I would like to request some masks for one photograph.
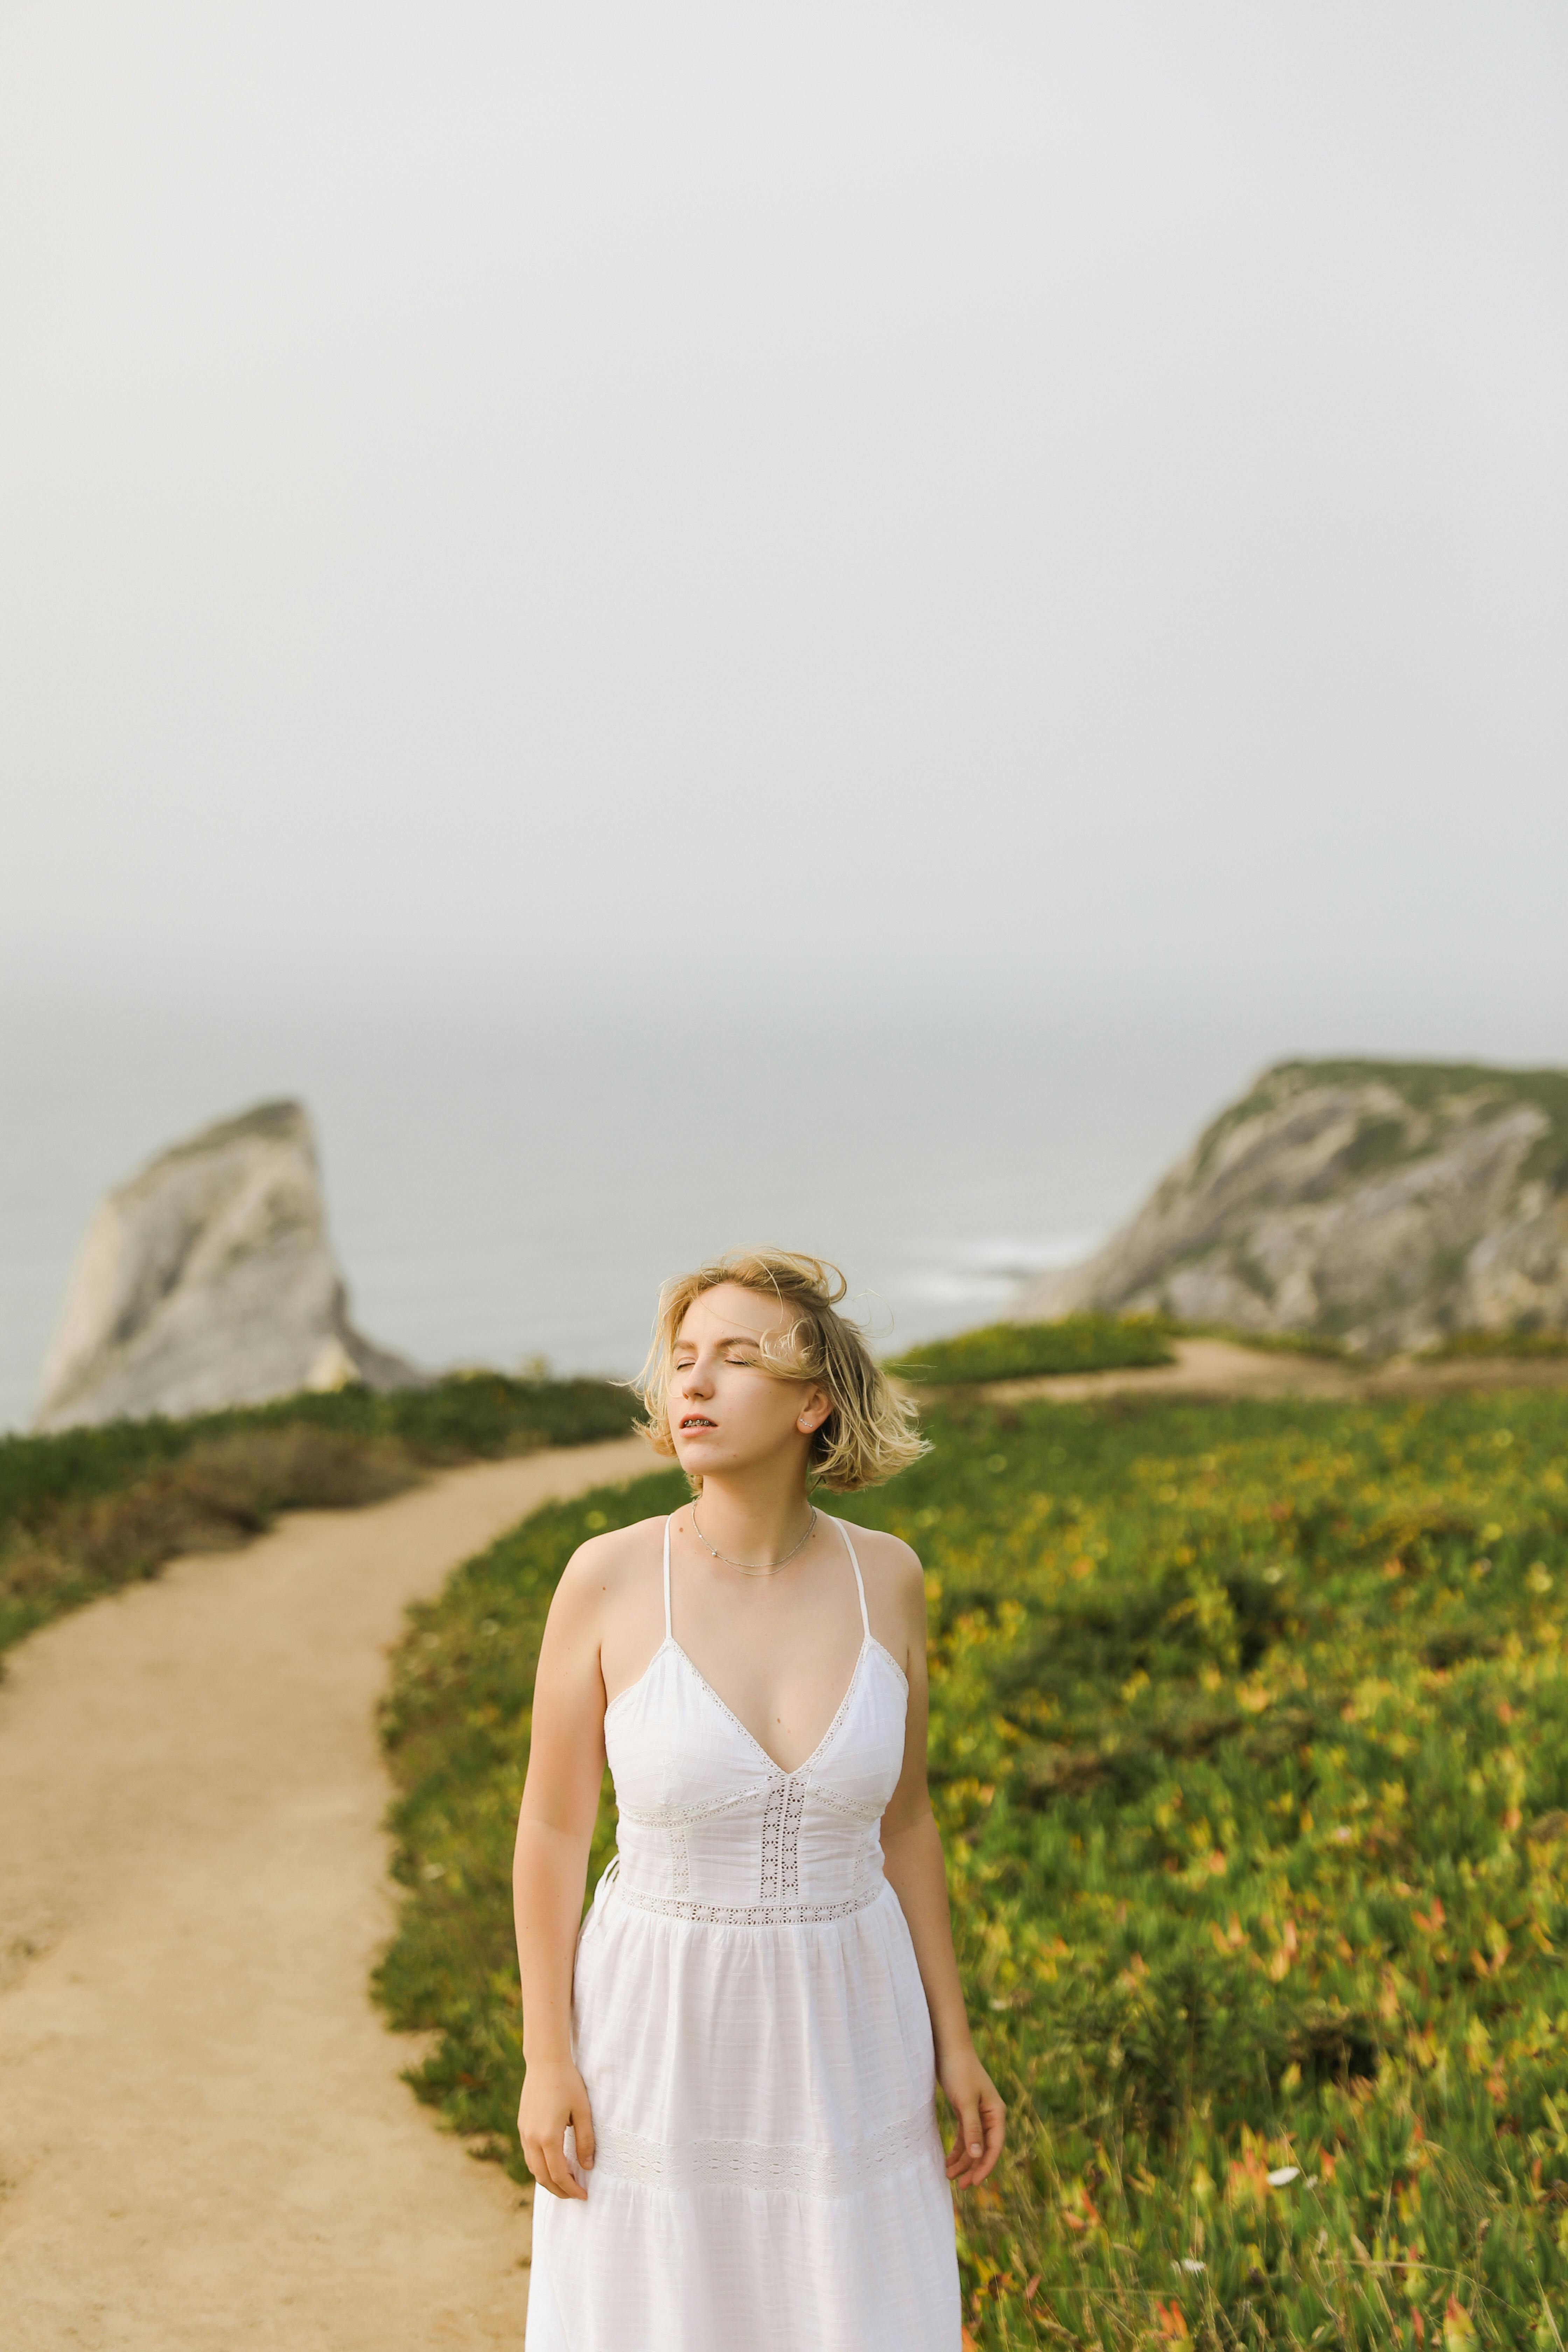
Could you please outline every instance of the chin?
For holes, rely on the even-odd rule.
[[[677,1458],[680,1467],[689,1475],[710,1475],[742,1467],[727,1450],[698,1444],[678,1452]]]

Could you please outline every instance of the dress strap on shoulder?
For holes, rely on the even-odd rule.
[[[868,1642],[871,1637],[862,1575],[858,1557],[847,1526],[844,1522],[836,1519],[831,1522],[837,1527],[847,1550],[856,1579],[864,1636]]]
[[[665,1637],[668,1642],[672,1639],[671,1597],[670,1591],[670,1529],[673,1514],[666,1517],[663,1543],[663,1581],[665,1624]]]

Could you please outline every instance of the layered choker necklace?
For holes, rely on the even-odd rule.
[[[776,1574],[803,1549],[815,1531],[819,1515],[815,1506],[810,1507],[810,1517],[805,1532],[789,1551],[774,1563],[763,1565],[738,1562],[721,1551],[709,1541],[699,1525],[695,1502],[692,1507],[692,1525],[700,1541],[713,1558],[744,1574],[755,1577],[767,1577]]]

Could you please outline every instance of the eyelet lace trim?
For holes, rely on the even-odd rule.
[[[780,1780],[770,1788],[762,1824],[760,1892],[763,1904],[777,1904],[780,1889],[780,1860],[787,1784]]]
[[[875,1801],[858,1800],[826,1783],[814,1780],[811,1789],[811,1798],[814,1804],[819,1804],[845,1817],[868,1826],[880,1822],[886,1807]]]
[[[792,1780],[789,1784],[783,1817],[780,1848],[780,1887],[784,1901],[795,1901],[799,1893],[798,1850],[799,1831],[805,1802],[806,1790],[805,1782]]]
[[[697,2141],[676,2146],[604,2126],[595,2126],[595,2174],[664,2191],[737,2189],[829,2200],[849,2196],[918,2164],[942,2163],[941,2142],[932,2108],[926,2106],[852,2147],[738,2141]]]
[[[806,1781],[791,1777],[772,1786],[763,1818],[760,1892],[764,1903],[795,1902],[799,1895],[798,1847],[800,1829],[806,1801]]]
[[[737,1927],[765,1927],[826,1924],[855,1914],[876,1899],[883,1883],[879,1875],[874,1884],[864,1885],[847,1899],[825,1903],[804,1903],[795,1900],[765,1900],[751,1906],[721,1906],[629,1889],[618,1874],[612,1882],[616,1900],[644,1911],[696,1924]]]
[[[745,1788],[690,1804],[637,1808],[626,1804],[618,1807],[620,1819],[636,1826],[658,1829],[697,1822],[753,1803],[770,1784],[760,1780]]]

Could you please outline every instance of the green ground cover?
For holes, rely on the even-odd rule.
[[[1038,1376],[1165,1365],[1174,1360],[1170,1343],[1170,1325],[1152,1318],[1084,1314],[1037,1323],[1000,1322],[914,1349],[888,1362],[888,1370],[903,1380],[934,1386],[966,1385]]]
[[[1424,1360],[1500,1358],[1521,1360],[1568,1357],[1568,1332],[1538,1330],[1504,1332],[1465,1331],[1450,1334],[1440,1344],[1424,1353]]]
[[[176,1554],[246,1542],[288,1507],[346,1507],[389,1496],[436,1466],[625,1434],[632,1423],[633,1402],[626,1390],[600,1381],[521,1380],[486,1372],[451,1377],[422,1389],[381,1395],[356,1387],[183,1420],[157,1418],[40,1435],[0,1436],[0,1651],[47,1620],[119,1585],[147,1578]]]
[[[961,2248],[971,2345],[1142,2347],[1558,2347],[1568,2293],[1568,1686],[1563,1639],[1568,1580],[1568,1398],[1522,1393],[1414,1402],[946,1405],[928,1416],[935,1452],[888,1488],[835,1508],[907,1536],[927,1562],[931,1619],[933,1796],[948,1845],[961,1959],[982,2050],[1011,2105],[1010,2150],[994,2185],[963,2201]],[[405,1912],[378,1985],[395,2021],[441,2032],[415,2087],[522,2177],[512,2126],[521,2059],[507,1883],[539,1632],[555,1576],[586,1532],[670,1507],[683,1487],[668,1474],[537,1514],[416,1613],[385,1706]]]

